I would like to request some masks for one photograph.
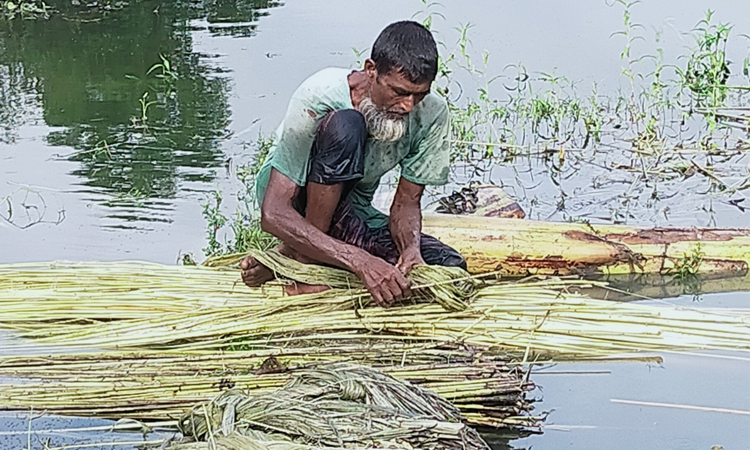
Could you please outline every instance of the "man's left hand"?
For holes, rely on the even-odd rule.
[[[424,265],[425,263],[421,255],[420,249],[418,248],[409,248],[405,250],[401,254],[397,262],[396,266],[404,275],[408,275],[411,271],[414,266],[420,265]]]

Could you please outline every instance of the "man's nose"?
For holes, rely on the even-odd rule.
[[[413,109],[415,105],[415,99],[413,95],[408,95],[410,96],[405,97],[400,101],[398,105],[404,114],[405,113],[410,113]]]

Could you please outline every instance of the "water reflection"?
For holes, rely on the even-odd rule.
[[[148,220],[169,220],[165,211],[183,183],[212,181],[214,168],[221,166],[223,159],[219,144],[226,135],[230,116],[228,101],[230,81],[203,56],[193,50],[192,31],[197,21],[207,22],[210,33],[225,35],[248,36],[253,34],[258,17],[279,3],[264,0],[165,1],[104,3],[93,7],[70,1],[50,2],[58,11],[48,20],[22,20],[0,21],[0,121],[3,125],[0,140],[12,143],[19,127],[39,116],[52,128],[46,139],[52,146],[71,147],[60,152],[62,158],[79,162],[81,167],[72,173],[80,177],[83,189],[92,193],[92,198],[119,210],[110,216],[115,222],[141,220],[143,207],[149,210]]]
[[[482,437],[487,443],[492,450],[526,450],[528,447],[518,447],[515,441],[537,434],[541,434],[540,432],[529,430],[525,430],[513,428],[499,429],[480,429],[479,431]]]
[[[25,123],[30,122],[35,114],[36,106],[38,104],[37,81],[26,76],[23,66],[19,63],[4,64],[0,63],[0,144],[13,144],[17,137],[17,130]],[[0,58],[6,53],[3,44],[2,34],[0,32]]]

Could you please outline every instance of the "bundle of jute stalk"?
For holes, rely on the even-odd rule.
[[[113,263],[89,262],[66,262],[11,264],[0,265],[0,327],[21,326],[27,323],[42,327],[44,322],[59,321],[80,322],[116,320],[154,317],[162,313],[184,312],[212,306],[239,306],[264,300],[265,294],[261,289],[243,289],[237,270],[216,269],[199,266],[168,266],[149,263],[124,261]]]
[[[540,418],[528,415],[532,407],[525,394],[534,387],[520,367],[507,364],[505,358],[478,354],[479,350],[463,346],[431,346],[375,341],[337,342],[309,347],[266,349],[220,353],[188,354],[148,351],[125,353],[115,351],[84,354],[77,353],[28,357],[0,357],[0,377],[24,378],[15,384],[5,381],[0,387],[0,409],[42,409],[59,414],[92,415],[111,418],[132,418],[162,420],[176,416],[197,402],[205,401],[223,390],[236,389],[254,395],[268,392],[281,386],[300,371],[323,362],[348,361],[375,367],[392,376],[441,395],[453,402],[473,424],[488,426],[534,426]]]
[[[481,284],[477,277],[473,277],[458,267],[430,266],[415,266],[409,276],[413,286],[413,301],[433,301],[450,311],[459,311],[465,309],[467,305],[474,297]],[[275,272],[276,276],[303,283],[323,285],[333,288],[359,291],[359,297],[365,299],[369,297],[363,289],[363,285],[360,279],[352,273],[341,269],[301,263],[293,259],[284,256],[274,250],[262,252],[254,250],[249,253],[267,267]]]
[[[416,343],[463,343],[488,350],[517,352],[531,358],[544,353],[558,359],[597,356],[628,352],[686,349],[750,350],[750,329],[747,311],[712,311],[660,305],[625,304],[592,299],[583,295],[567,292],[568,287],[583,287],[587,282],[566,279],[517,282],[476,282],[466,274],[443,268],[424,269],[434,274],[432,279],[413,282],[423,288],[423,295],[388,310],[371,305],[367,293],[355,287],[351,275],[331,268],[304,265],[271,253],[265,261],[278,272],[305,282],[317,280],[334,288],[318,294],[284,297],[279,285],[253,290],[238,282],[238,272],[233,273],[231,283],[222,269],[148,266],[153,279],[163,270],[166,278],[192,278],[184,293],[179,284],[155,289],[156,281],[141,287],[131,283],[125,272],[100,266],[101,278],[86,277],[76,285],[76,267],[53,267],[45,274],[36,268],[24,284],[24,274],[14,271],[11,284],[32,291],[41,284],[45,305],[30,319],[17,313],[22,296],[0,289],[0,325],[16,327],[18,337],[34,338],[28,345],[68,345],[105,349],[131,349],[154,348],[192,351],[230,348],[240,341],[249,348],[263,348],[316,339],[323,341],[377,339],[393,341],[409,340]],[[191,288],[202,280],[221,294],[210,296],[211,300],[189,310],[168,311],[157,305],[196,298]],[[91,300],[93,311],[73,309],[67,300],[59,311],[53,300],[59,289],[67,296],[80,293],[85,301]],[[120,320],[102,320],[106,311],[125,311],[137,307],[139,317]],[[150,298],[158,299],[151,315],[144,312]],[[95,293],[100,285],[109,286],[98,300]],[[42,320],[44,310],[54,310],[47,317],[67,321]],[[132,288],[122,300],[117,296],[128,284]],[[53,285],[55,279],[67,280],[62,288]],[[12,270],[1,266],[4,275]],[[113,284],[121,288],[113,294]],[[88,267],[89,275],[96,271]]]
[[[518,285],[499,285],[484,287],[467,309],[449,312],[439,305],[419,303],[388,309],[373,307],[361,308],[349,292],[334,290],[311,296],[267,298],[263,303],[236,307],[214,307],[193,311],[164,314],[157,317],[89,324],[46,324],[38,330],[18,332],[18,336],[32,338],[31,346],[69,345],[86,348],[117,349],[157,348],[190,351],[228,348],[241,342],[251,349],[313,339],[323,340],[358,339],[408,340],[426,343],[464,343],[481,348],[535,355],[553,355],[558,359],[608,355],[629,352],[684,349],[695,350],[711,349],[750,350],[750,328],[747,314],[714,312],[673,307],[614,303],[568,294],[530,283]]]
[[[247,395],[237,390],[227,391],[209,402],[196,405],[179,420],[179,429],[186,438],[209,443],[207,449],[217,436],[241,435],[260,442],[271,440],[339,448],[357,446],[374,448],[442,450],[490,450],[488,446],[475,430],[467,426],[460,412],[446,400],[431,392],[400,381],[370,368],[343,364],[331,364],[299,372],[283,387],[267,394]],[[186,448],[179,444],[169,447],[175,450]]]
[[[86,325],[92,322],[131,319],[150,319],[162,313],[188,312],[216,307],[264,308],[267,299],[283,296],[282,284],[270,283],[262,288],[248,288],[241,282],[238,270],[224,267],[212,268],[201,266],[169,266],[138,262],[90,263],[55,262],[47,264],[16,264],[0,265],[0,327],[36,330],[61,323]],[[410,302],[436,302],[448,309],[464,309],[466,301],[470,301],[480,283],[459,269],[438,267],[420,267],[412,275],[416,295]],[[370,301],[357,277],[340,269],[302,264],[271,251],[266,253],[254,252],[256,256],[278,272],[298,281],[322,284],[346,290],[352,297],[345,307],[351,308],[355,301],[358,307],[367,305]],[[285,302],[303,308],[311,298],[303,295],[299,302]],[[312,297],[317,303],[325,296]]]
[[[508,377],[498,376],[503,361],[479,359],[510,353],[523,362],[552,358],[556,361],[607,356],[627,352],[691,349],[750,350],[750,315],[741,310],[709,311],[661,305],[624,304],[592,299],[569,290],[586,288],[589,282],[567,279],[509,281],[477,280],[458,270],[437,268],[417,268],[413,282],[419,295],[387,310],[374,305],[353,276],[334,269],[299,265],[275,254],[258,255],[282,277],[333,286],[323,293],[288,297],[279,283],[252,290],[241,283],[237,270],[202,267],[181,267],[131,263],[106,263],[0,266],[0,326],[13,329],[15,337],[31,339],[14,345],[14,353],[64,350],[69,346],[104,351],[88,360],[68,355],[0,361],[0,373],[37,379],[0,388],[3,407],[43,409],[68,414],[165,418],[176,414],[191,403],[205,400],[231,385],[266,393],[288,382],[289,373],[257,373],[262,362],[273,356],[294,370],[307,364],[342,358],[381,367],[396,378],[410,380],[455,402],[471,423],[491,425],[523,424],[529,406],[521,392],[528,387],[520,371]],[[251,369],[236,362],[233,370],[223,369],[222,357],[243,348],[242,357],[255,358]],[[452,361],[450,352],[463,355]],[[185,363],[189,374],[177,367]],[[38,370],[31,374],[24,366]]]

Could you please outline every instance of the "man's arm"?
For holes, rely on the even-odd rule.
[[[263,230],[277,237],[298,253],[313,260],[350,270],[359,276],[375,301],[380,305],[385,306],[405,296],[410,295],[408,282],[399,271],[384,260],[373,256],[359,248],[345,243],[329,236],[302,217],[292,206],[292,202],[299,191],[297,184],[274,168],[272,170],[261,208],[261,226]]]
[[[400,256],[396,267],[405,274],[409,273],[414,266],[424,264],[421,254],[420,244],[422,223],[421,206],[421,199],[424,189],[424,185],[416,184],[401,177],[395,195],[390,211],[389,226],[391,234],[399,252]]]
[[[423,112],[426,116],[423,130],[417,133],[419,137],[401,163],[401,177],[391,209],[389,222],[391,233],[400,253],[400,257],[397,267],[407,274],[415,265],[425,264],[421,254],[420,244],[422,220],[420,204],[425,185],[444,185],[448,179],[450,163],[450,152],[449,139],[450,123],[446,101],[431,93],[423,101]]]

